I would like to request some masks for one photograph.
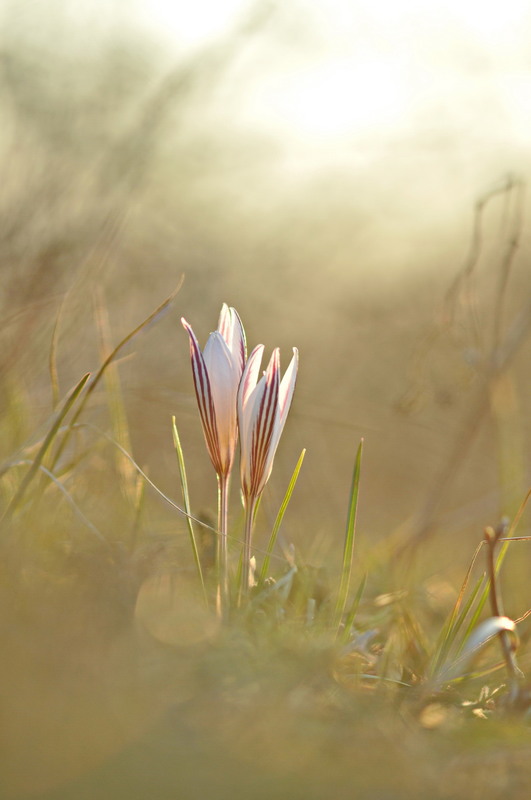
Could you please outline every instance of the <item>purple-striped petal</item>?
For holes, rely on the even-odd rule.
[[[254,409],[259,406],[263,386],[265,382],[265,377],[257,384],[264,347],[263,345],[259,345],[254,348],[246,364],[240,384],[238,395],[238,423],[240,435],[240,455],[242,488],[243,486],[245,495],[251,484],[251,451],[252,429],[256,415]]]
[[[246,365],[240,386],[238,400],[238,419],[240,431],[241,453],[241,476],[243,493],[246,501],[259,496],[263,490],[270,476],[277,447],[287,417],[293,394],[297,372],[298,354],[295,348],[293,358],[284,377],[280,383],[280,358],[278,348],[274,350],[265,373],[257,383],[263,349],[261,345],[253,351]]]
[[[250,462],[251,466],[251,476],[250,489],[253,496],[258,496],[262,491],[267,480],[266,471],[268,456],[272,443],[278,409],[278,399],[280,379],[279,351],[277,347],[273,352],[266,372],[259,385],[262,384],[262,390],[254,405],[253,414]]]
[[[279,390],[278,401],[278,412],[276,418],[271,444],[268,454],[268,458],[264,470],[264,487],[270,477],[276,452],[285,424],[290,409],[296,382],[298,367],[298,350],[293,347],[293,357],[282,379]]]
[[[208,371],[196,337],[191,327],[184,318],[180,319],[189,336],[193,380],[207,449],[215,469],[219,474],[222,467],[218,436],[215,409]]]
[[[202,353],[191,326],[183,318],[182,322],[189,335],[193,377],[206,444],[214,467],[218,475],[228,475],[232,467],[238,435],[237,409],[238,399],[238,391],[246,359],[246,346],[245,333],[240,319],[235,309],[223,304],[218,323],[218,329],[210,335]]]
[[[235,309],[223,303],[216,332],[211,333],[203,353],[190,325],[182,318],[182,322],[189,335],[193,378],[207,448],[218,475],[228,475],[231,469],[239,430],[241,445],[241,475],[245,503],[260,496],[270,476],[276,451],[287,417],[293,396],[298,366],[298,353],[296,349],[284,377],[280,381],[280,357],[278,348],[273,351],[267,369],[260,379],[260,371],[264,347],[258,344],[246,360],[246,341],[243,326]]]

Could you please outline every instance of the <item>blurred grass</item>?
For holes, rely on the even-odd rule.
[[[93,392],[80,420],[93,426],[75,429],[57,464],[56,483],[42,476],[1,534],[0,619],[3,647],[0,671],[2,797],[42,799],[219,797],[527,798],[531,784],[528,721],[507,718],[494,690],[504,682],[502,670],[430,696],[423,682],[483,527],[515,511],[531,481],[529,403],[527,228],[519,181],[509,180],[483,198],[473,224],[470,252],[460,268],[456,255],[466,247],[466,224],[456,220],[454,244],[429,231],[416,253],[397,240],[381,244],[389,224],[375,196],[357,194],[345,175],[321,175],[292,186],[281,183],[277,145],[213,125],[209,110],[223,95],[223,77],[244,49],[265,32],[259,21],[213,50],[163,68],[146,45],[121,33],[103,40],[96,52],[52,51],[45,34],[10,15],[4,44],[1,212],[0,455],[7,468],[0,482],[1,511],[13,500],[46,437],[58,399],[87,372],[95,374],[105,358],[172,290],[182,272],[187,277],[168,314],[142,333]],[[293,553],[298,569],[286,607],[274,600],[225,632],[204,607],[195,575],[186,522],[141,483],[98,428],[125,446],[162,491],[179,498],[170,419],[175,414],[184,447],[192,512],[209,517],[215,506],[215,484],[197,420],[185,341],[177,321],[185,312],[205,338],[224,299],[239,308],[251,343],[300,347],[301,369],[294,406],[257,522],[255,551],[261,559],[290,478],[295,453],[308,450],[271,562],[271,573],[281,579],[286,567],[281,551]],[[363,434],[365,441],[352,587],[362,586],[350,650],[323,621],[337,589],[354,449]],[[529,546],[524,542],[510,546],[501,575],[506,614],[515,619],[529,609]],[[520,624],[520,666],[530,672],[529,621]],[[383,280],[377,265],[387,260],[401,277]],[[500,658],[493,643],[479,662],[487,669]],[[243,522],[234,511],[230,522],[237,541]],[[308,599],[315,601],[315,623],[308,627]],[[501,372],[494,363],[498,353],[509,355]],[[469,592],[485,567],[476,563]],[[417,546],[396,555],[411,536]],[[208,542],[203,543],[203,564],[209,567]],[[517,533],[528,534],[528,513]],[[400,262],[414,261],[408,274]]]

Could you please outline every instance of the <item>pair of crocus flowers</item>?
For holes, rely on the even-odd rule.
[[[247,359],[245,332],[239,316],[235,309],[223,303],[217,330],[211,333],[203,352],[191,327],[183,317],[181,321],[189,336],[193,378],[206,445],[214,468],[220,479],[227,479],[232,469],[239,432],[241,461],[241,485],[245,505],[248,509],[258,500],[271,474],[274,458],[292,401],[298,366],[298,351],[293,347],[293,357],[282,379],[280,375],[280,356],[278,347],[273,352],[266,370],[259,379],[264,346],[258,344]]]

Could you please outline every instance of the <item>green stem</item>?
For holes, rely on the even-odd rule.
[[[257,498],[246,498],[245,503],[245,520],[244,543],[241,572],[240,596],[240,603],[242,598],[247,597],[249,592],[249,573],[251,554],[251,542],[253,526],[257,502]]]
[[[229,476],[218,475],[218,526],[217,549],[218,588],[217,597],[217,607],[219,616],[223,619],[227,619],[228,615],[229,599],[229,594],[227,544],[228,508]]]
[[[178,461],[182,492],[184,504],[184,509],[190,538],[194,560],[198,574],[206,606],[208,607],[208,597],[199,552],[192,522],[192,518],[186,471],[184,456],[176,424],[175,415],[172,418],[172,425],[173,439]]]

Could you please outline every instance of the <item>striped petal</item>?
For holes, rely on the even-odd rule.
[[[298,369],[298,350],[293,347],[293,357],[282,379],[279,390],[278,401],[278,411],[275,422],[271,445],[269,449],[267,461],[264,470],[264,487],[270,477],[276,452],[285,424],[290,409],[295,387]]]
[[[278,409],[278,403],[280,375],[279,351],[277,347],[273,352],[266,372],[257,386],[257,390],[260,389],[253,406],[253,412],[250,462],[251,466],[251,480],[250,491],[255,496],[259,496],[263,490],[269,476],[266,472],[269,455],[272,445]]]
[[[262,492],[270,476],[275,454],[291,403],[297,374],[298,354],[295,348],[293,359],[281,383],[280,380],[280,358],[278,348],[273,351],[267,370],[256,384],[264,346],[259,345],[252,353],[247,363],[240,386],[238,402],[238,416],[241,446],[241,475],[243,494],[246,502],[253,498],[257,498]]]
[[[222,467],[219,445],[215,409],[208,371],[196,337],[191,327],[183,317],[181,321],[189,336],[190,346],[190,354],[193,379],[206,445],[215,470],[219,474]]]
[[[238,389],[244,368],[246,357],[246,344],[245,333],[240,318],[235,309],[223,304],[218,323],[218,329],[209,336],[206,346],[202,352],[191,326],[183,318],[182,323],[189,335],[193,377],[203,430],[208,451],[215,469],[218,475],[228,475],[232,467],[238,434],[237,409]]]
[[[223,303],[216,331],[210,334],[203,353],[191,327],[183,317],[182,323],[189,335],[193,378],[207,448],[218,475],[228,475],[231,471],[239,431],[241,443],[241,477],[245,502],[259,498],[270,476],[276,451],[291,405],[298,370],[298,351],[293,348],[293,357],[284,376],[280,381],[280,356],[278,348],[273,351],[267,369],[260,378],[260,372],[264,346],[259,344],[246,360],[246,340],[242,323],[235,309]]]
[[[253,411],[257,398],[262,391],[257,384],[264,347],[263,345],[258,345],[252,352],[245,367],[240,384],[238,395],[238,422],[240,437],[240,448],[241,478],[245,496],[250,485],[251,444],[252,434],[252,425],[255,415]]]

